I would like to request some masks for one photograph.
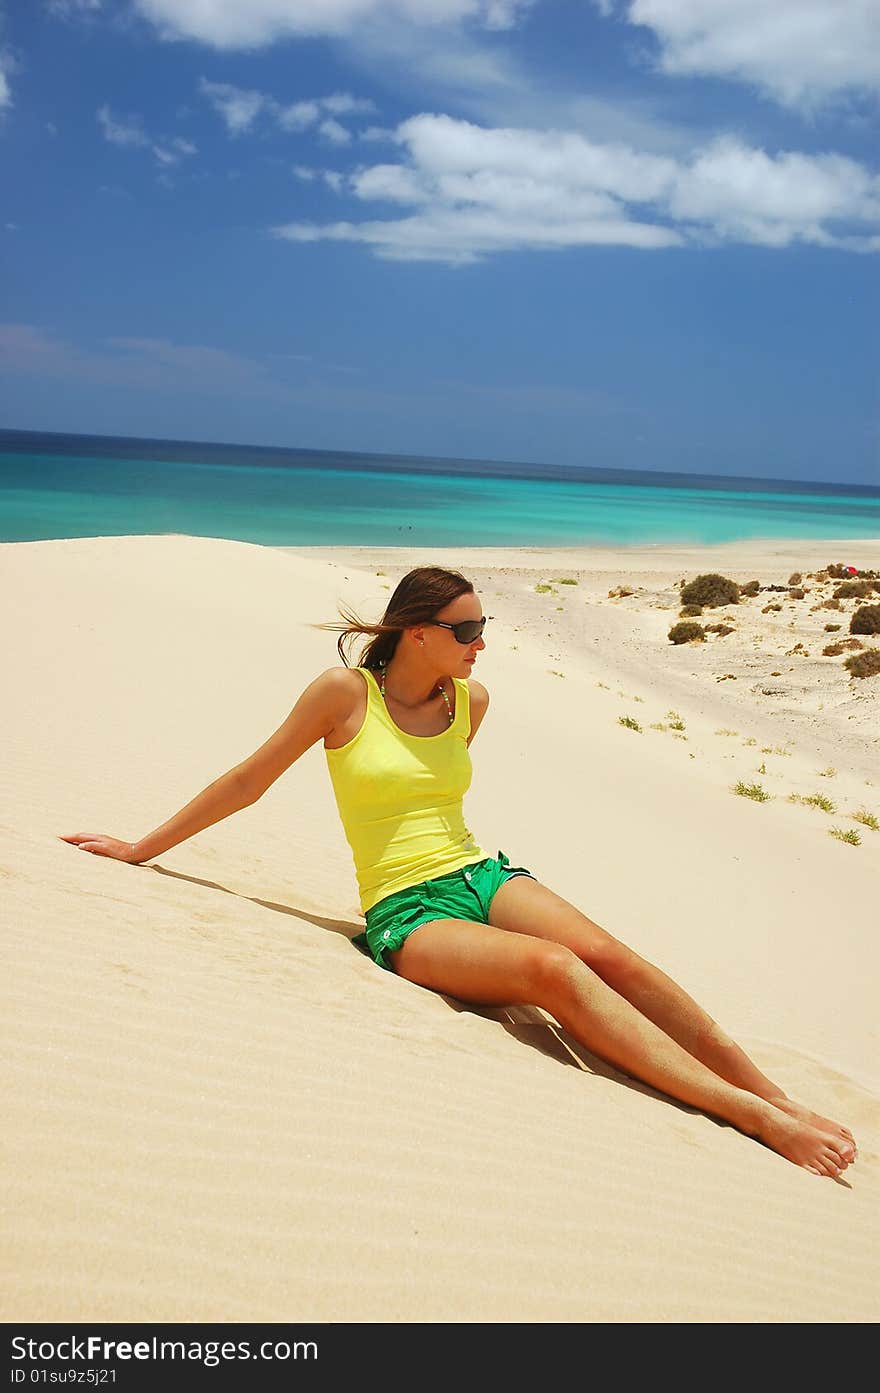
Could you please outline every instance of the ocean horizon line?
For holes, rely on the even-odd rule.
[[[0,428],[0,452],[38,454],[45,451],[69,457],[93,454],[96,449],[114,459],[178,462],[197,465],[307,468],[315,464],[330,470],[354,470],[494,479],[526,479],[551,482],[609,483],[623,486],[732,491],[828,494],[880,498],[880,485],[840,483],[829,480],[785,479],[760,476],[544,463],[483,458],[360,451],[156,437]]]

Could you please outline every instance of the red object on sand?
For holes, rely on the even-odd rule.
[[[854,575],[858,574],[857,568],[851,566],[847,566],[844,568],[848,574]]]

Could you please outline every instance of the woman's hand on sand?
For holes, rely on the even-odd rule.
[[[93,854],[103,856],[133,864],[137,864],[133,852],[133,844],[129,842],[124,842],[103,834],[92,834],[79,833],[60,837],[61,840],[74,844],[80,848]]]

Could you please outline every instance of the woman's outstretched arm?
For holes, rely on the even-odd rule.
[[[362,679],[345,668],[333,668],[324,672],[305,689],[285,721],[269,739],[248,758],[216,779],[167,821],[136,842],[125,842],[104,834],[76,833],[59,838],[86,851],[135,864],[153,859],[199,832],[257,801],[292,763],[348,715]]]

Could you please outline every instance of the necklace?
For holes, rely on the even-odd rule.
[[[441,694],[446,704],[450,726],[454,719],[447,693],[442,683],[438,683],[438,687],[433,695]],[[383,661],[380,665],[381,676],[380,693],[383,699],[386,700],[385,691],[385,685],[386,665]]]

